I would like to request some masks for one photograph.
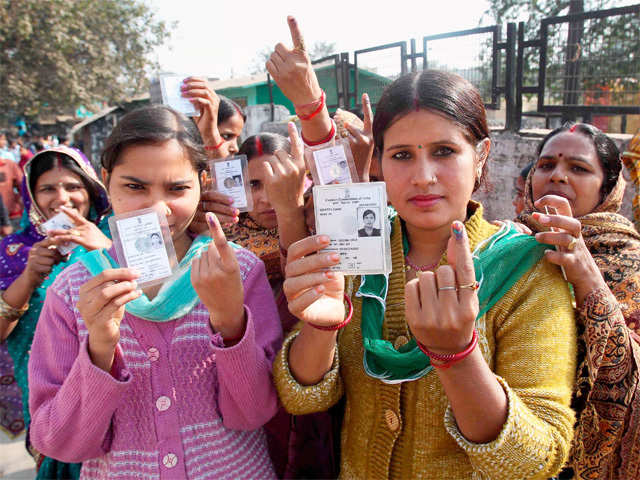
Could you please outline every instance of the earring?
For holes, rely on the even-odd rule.
[[[476,175],[478,180],[481,178],[482,174],[482,167],[480,166],[479,165],[476,171]]]

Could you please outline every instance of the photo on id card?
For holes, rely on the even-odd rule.
[[[75,228],[75,224],[71,218],[63,212],[60,212],[43,223],[40,228],[47,233],[52,230],[71,230]],[[67,242],[56,247],[59,253],[64,256],[68,254],[76,248],[77,244],[71,242]]]
[[[315,185],[349,184],[359,181],[351,149],[348,140],[344,139],[331,140],[328,146],[324,145],[320,147],[305,147],[305,158],[308,168],[311,173]]]
[[[109,224],[116,252],[118,264],[122,267],[135,268],[141,273],[137,281],[140,288],[151,286],[163,282],[172,275],[177,263],[176,256],[168,224],[165,215],[154,209],[143,209],[109,218]]]
[[[383,274],[391,272],[391,261],[388,224],[386,217],[387,202],[385,182],[374,182],[339,185],[313,186],[313,190],[316,226],[316,233],[329,236],[331,242],[325,251],[334,251],[340,254],[340,263],[331,269],[348,275]]]
[[[248,177],[248,164],[246,155],[239,155],[220,159],[212,160],[208,162],[208,173],[205,180],[204,185],[220,192],[232,198],[233,202],[232,206],[236,208],[241,212],[251,211],[253,208],[252,197]]]

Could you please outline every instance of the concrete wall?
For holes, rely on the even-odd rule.
[[[265,123],[271,122],[271,106],[268,104],[261,104],[259,105],[252,105],[248,106],[243,109],[247,116],[247,120],[243,132],[243,138],[245,138],[266,131],[263,127]],[[284,106],[280,105],[274,105],[274,122],[284,125],[284,134],[287,135],[287,131],[286,122],[290,116],[288,109]]]
[[[532,130],[516,133],[496,130],[492,132],[492,147],[489,159],[489,177],[490,183],[488,192],[479,191],[473,197],[482,202],[485,208],[485,214],[488,219],[513,219],[515,212],[511,202],[515,195],[514,182],[522,168],[536,159],[535,153],[540,140],[550,131],[546,130]],[[634,191],[633,187],[628,184],[626,189],[622,212],[627,218],[632,219],[631,208],[631,202]],[[621,150],[626,146],[632,135],[618,135],[610,134]]]

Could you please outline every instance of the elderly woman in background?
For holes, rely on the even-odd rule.
[[[37,153],[25,166],[25,178],[22,191],[24,206],[28,213],[29,223],[25,229],[4,238],[0,244],[0,334],[6,342],[15,366],[15,378],[22,391],[23,412],[26,425],[30,422],[28,403],[28,361],[36,327],[48,287],[65,267],[75,262],[81,254],[89,250],[111,246],[111,240],[107,237],[108,227],[105,216],[111,210],[106,190],[98,179],[88,160],[79,151],[61,146]],[[78,478],[81,465],[64,463],[36,454],[39,478]],[[59,212],[64,212],[75,222],[75,228],[71,230],[51,231],[46,237],[41,225]],[[78,245],[70,254],[62,256],[56,247],[67,242],[73,242]]]
[[[625,185],[622,175],[623,166],[616,144],[597,128],[586,124],[575,124],[561,127],[551,132],[540,144],[537,161],[529,174],[525,190],[525,212],[519,219],[533,229],[539,242],[556,246],[556,250],[547,250],[546,257],[549,261],[562,266],[573,288],[577,307],[579,367],[573,402],[578,417],[569,466],[573,471],[565,471],[562,478],[589,478],[628,479],[640,477],[640,395],[638,373],[640,362],[640,347],[637,342],[640,329],[640,236],[631,222],[619,214]],[[545,214],[545,207],[555,209],[556,215]]]

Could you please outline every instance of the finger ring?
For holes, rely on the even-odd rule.
[[[469,289],[474,291],[479,289],[479,283],[476,281],[473,282],[468,284],[458,286],[458,289]]]
[[[568,251],[573,251],[577,243],[577,238],[573,237],[569,243],[566,247]]]
[[[453,286],[446,286],[442,287],[438,287],[439,292],[440,291],[449,290],[457,290],[457,287]]]

